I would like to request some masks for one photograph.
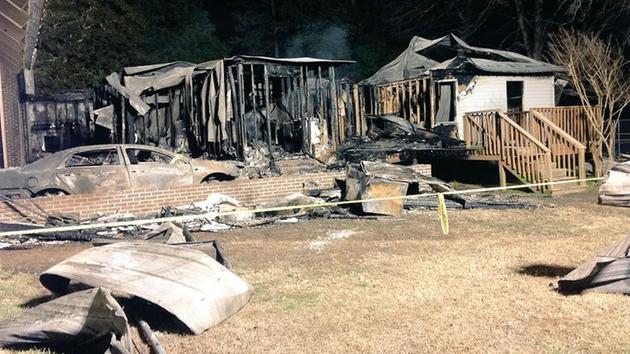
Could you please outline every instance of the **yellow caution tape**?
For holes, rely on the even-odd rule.
[[[438,216],[440,221],[442,232],[444,235],[448,235],[449,231],[449,224],[446,206],[445,199],[443,194],[439,193],[438,195],[437,193],[437,208]]]
[[[111,222],[87,224],[74,225],[11,231],[0,232],[0,237],[53,233],[57,232],[80,231],[84,230],[128,226],[137,226],[163,222],[181,222],[206,219],[211,220],[219,216],[234,215],[248,213],[257,213],[301,209],[309,209],[323,207],[349,205],[377,201],[400,200],[426,198],[441,195],[443,196],[448,195],[482,193],[542,186],[557,185],[580,182],[597,181],[605,179],[600,177],[598,178],[590,178],[579,180],[568,180],[501,187],[495,187],[471,189],[467,190],[456,190],[439,193],[430,193],[411,195],[384,197],[379,197],[366,199],[332,202],[326,202],[293,206],[275,207],[258,209],[254,208],[222,212],[212,212],[201,214],[176,216]]]

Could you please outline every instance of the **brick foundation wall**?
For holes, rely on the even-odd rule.
[[[117,192],[85,194],[36,198],[32,200],[49,214],[71,214],[83,219],[94,217],[99,213],[108,214],[119,213],[128,213],[138,216],[150,215],[160,211],[164,207],[185,205],[206,200],[208,195],[213,192],[217,192],[228,195],[238,200],[245,206],[251,206],[261,204],[294,193],[316,188],[327,188],[335,186],[335,179],[345,177],[345,172],[327,172],[303,175],[285,176],[247,180],[237,180],[225,182],[213,182],[203,185],[185,186],[159,190],[151,189],[132,190]],[[42,222],[43,218],[36,213],[37,208],[27,199],[16,201],[23,213],[18,212],[5,203],[0,203],[0,222]]]
[[[5,119],[5,131],[7,151],[8,158],[5,167],[23,166],[25,160],[24,158],[22,122],[19,100],[18,74],[7,65],[0,61],[0,72],[2,84],[1,84],[4,119]]]

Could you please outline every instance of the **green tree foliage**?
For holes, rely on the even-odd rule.
[[[141,54],[138,50],[143,40],[137,35],[144,32],[145,24],[134,16],[133,7],[125,0],[79,0],[75,1],[59,0],[48,0],[40,36],[35,71],[38,89],[42,92],[57,92],[95,86],[113,69],[141,61]]]
[[[407,45],[413,35],[434,38],[452,32],[477,45],[518,51],[539,58],[544,57],[549,35],[559,28],[574,28],[606,38],[610,37],[628,52],[630,41],[630,27],[627,20],[630,15],[630,0],[388,0],[77,0],[48,0],[36,64],[36,82],[41,92],[57,92],[70,89],[89,88],[98,85],[108,73],[119,70],[124,66],[180,60],[198,62],[238,54],[282,56],[310,56],[357,60],[357,65],[347,67],[340,74],[358,80],[368,77],[386,63],[394,59]]]
[[[207,12],[202,9],[192,0],[48,0],[42,27],[35,70],[38,92],[53,93],[76,89],[90,88],[100,85],[106,75],[125,66],[179,60],[199,62],[224,56],[228,50],[214,37],[214,28],[208,20]]]

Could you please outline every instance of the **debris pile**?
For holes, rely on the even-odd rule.
[[[426,157],[436,158],[440,156],[447,157],[464,157],[468,152],[462,141],[421,129],[410,122],[394,115],[380,115],[378,116],[369,116],[370,126],[367,136],[357,136],[349,137],[337,150],[338,158],[351,163],[358,163],[362,161],[383,161],[395,163],[401,162],[410,163],[421,160]]]
[[[620,163],[611,168],[599,190],[599,203],[605,205],[628,207],[630,207],[630,161]]]
[[[198,242],[185,228],[172,223],[166,223],[145,235],[146,241],[117,242],[87,249],[55,265],[39,276],[41,284],[59,297],[18,314],[15,318],[0,322],[0,347],[44,347],[64,351],[68,349],[79,352],[102,353],[136,353],[129,335],[129,319],[117,301],[145,301],[158,307],[173,316],[178,321],[175,326],[182,324],[189,333],[199,334],[216,325],[238,312],[251,299],[252,287],[228,269],[229,265],[221,247],[216,241]],[[144,320],[138,318],[138,323],[153,348],[159,347],[159,343]],[[73,292],[77,287],[89,290]]]
[[[345,199],[361,201],[361,210],[365,213],[372,214],[398,216],[402,214],[404,208],[408,209],[421,208],[437,209],[437,202],[435,198],[409,198],[401,199],[405,196],[418,195],[429,193],[450,193],[445,195],[447,208],[461,209],[482,208],[498,209],[519,208],[536,208],[533,204],[519,200],[516,196],[500,197],[495,195],[481,196],[471,196],[452,193],[456,191],[448,184],[436,178],[424,175],[407,166],[389,164],[381,162],[363,161],[359,164],[349,164],[346,171],[347,175],[345,183]],[[380,200],[362,201],[375,198],[383,198]]]

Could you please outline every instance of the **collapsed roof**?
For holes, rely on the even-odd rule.
[[[318,66],[325,68],[355,63],[349,60],[333,60],[307,57],[287,58],[276,58],[260,56],[239,55],[222,59],[209,61],[198,64],[183,61],[128,67],[124,67],[122,79],[117,73],[113,73],[107,77],[107,82],[127,98],[132,106],[141,114],[146,114],[150,108],[139,96],[146,92],[156,91],[179,85],[185,82],[190,82],[192,78],[198,75],[205,75],[217,70],[222,73],[223,67],[234,63],[251,64],[273,64],[303,66]]]
[[[527,74],[531,75],[553,73],[564,71],[562,67],[536,60],[520,54],[507,51],[471,46],[453,34],[449,34],[443,37],[431,40],[416,36],[413,37],[406,50],[394,60],[381,68],[371,77],[363,81],[364,84],[377,85],[415,79],[429,75],[431,71],[444,70],[464,70],[475,72],[497,74]]]

